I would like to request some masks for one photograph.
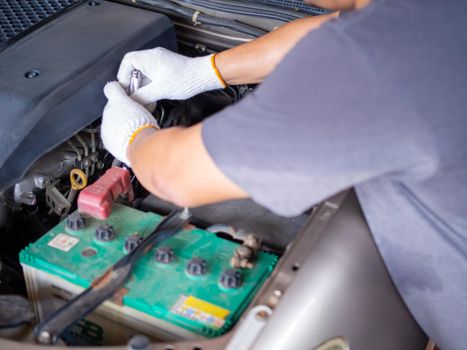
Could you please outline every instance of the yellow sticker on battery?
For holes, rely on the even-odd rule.
[[[195,297],[182,295],[177,301],[171,309],[172,312],[192,320],[197,321],[214,328],[221,328],[225,322],[225,318],[230,314],[229,310],[223,308]]]

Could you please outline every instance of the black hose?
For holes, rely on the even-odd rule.
[[[199,14],[198,18],[200,22],[207,25],[218,26],[226,28],[246,34],[248,34],[257,37],[261,36],[267,33],[267,31],[244,24],[234,20],[219,18],[203,14]]]
[[[216,26],[230,29],[241,33],[250,35],[254,37],[258,37],[266,34],[266,31],[258,28],[235,20],[220,18],[204,14],[200,12],[168,1],[158,0],[142,0],[141,3],[168,11],[172,14],[180,16],[193,22],[194,14],[199,13],[196,19],[200,25],[205,25]]]
[[[248,16],[260,17],[274,20],[278,20],[288,22],[295,19],[302,18],[306,15],[297,13],[286,10],[281,10],[271,9],[270,6],[266,6],[261,4],[250,4],[238,1],[236,4],[231,4],[226,2],[199,0],[181,0],[184,2],[209,9]]]
[[[262,4],[280,9],[286,10],[290,11],[292,9],[300,13],[310,15],[321,15],[326,14],[332,12],[332,11],[311,5],[309,5],[300,0],[248,0],[248,2],[253,2]]]

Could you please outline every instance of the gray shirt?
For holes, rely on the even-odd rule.
[[[361,11],[345,13],[305,37],[285,58],[267,80],[241,102],[224,110],[204,122],[203,139],[210,156],[227,176],[250,194],[254,200],[280,214],[295,215],[341,190],[354,186],[379,249],[403,299],[424,330],[444,350],[465,349],[467,342],[467,30],[467,0],[375,0]]]

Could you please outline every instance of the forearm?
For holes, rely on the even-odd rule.
[[[138,179],[147,190],[164,199],[181,206],[194,206],[212,203],[228,199],[241,198],[248,196],[245,192],[225,177],[212,161],[204,147],[201,136],[201,124],[188,128],[176,127],[159,131],[151,129],[146,129],[140,132],[133,143],[128,147],[128,156],[131,161],[132,168]]]
[[[154,148],[149,147],[153,147],[156,130],[148,128],[143,130],[138,134],[133,143],[128,146],[127,154],[129,159],[131,160],[132,168],[139,181],[147,190],[161,198],[166,199],[171,196],[164,190],[164,186],[159,179],[166,175],[165,174],[167,168],[163,165],[166,161],[165,157],[166,147],[164,146],[164,142],[158,142],[159,144]],[[174,129],[168,129],[163,131],[163,139],[167,131],[172,134]],[[163,175],[158,177],[157,175]]]
[[[216,65],[225,82],[230,85],[252,83],[258,83],[264,80],[274,69],[283,58],[297,43],[302,38],[309,32],[319,27],[325,22],[332,18],[336,17],[336,13],[326,15],[309,17],[293,21],[261,37],[250,42],[216,54]]]

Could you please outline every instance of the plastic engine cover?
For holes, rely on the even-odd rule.
[[[170,20],[164,15],[106,1],[85,1],[80,4],[72,6],[44,23],[34,27],[34,30],[0,51],[0,126],[0,190],[7,188],[19,180],[35,160],[99,117],[106,102],[102,89],[107,81],[115,80],[119,64],[124,54],[130,51],[160,46],[176,51],[176,42],[174,28]]]

